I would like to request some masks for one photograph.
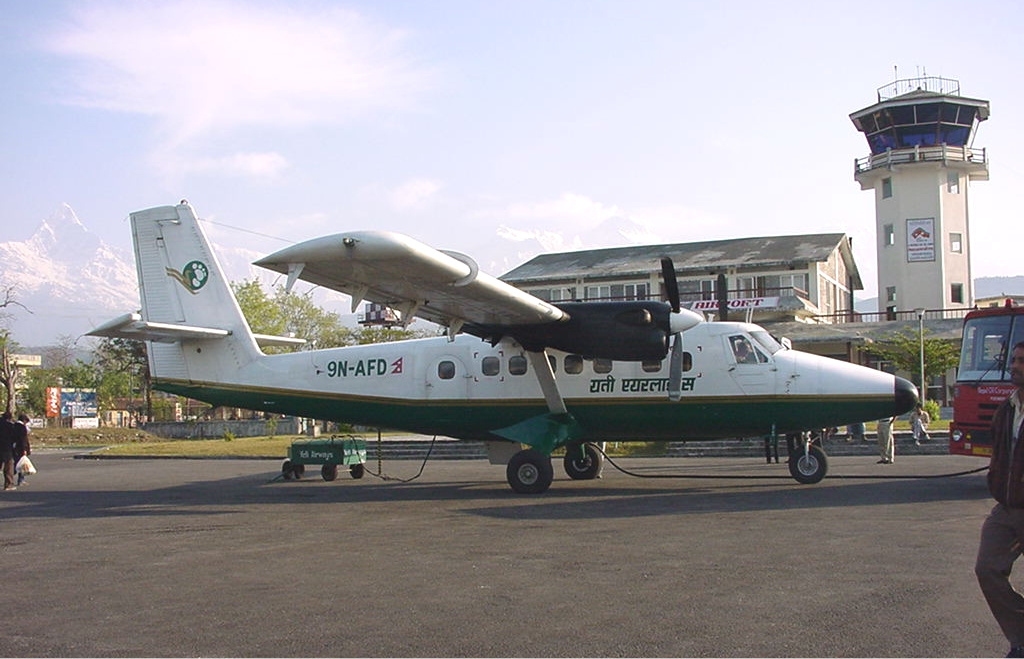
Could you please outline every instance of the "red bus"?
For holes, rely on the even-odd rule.
[[[962,337],[961,355],[955,384],[953,404],[953,418],[949,428],[949,450],[951,454],[974,456],[990,456],[992,451],[990,427],[995,408],[1015,390],[1011,382],[1006,357],[1007,353],[1017,342],[1024,341],[1024,307],[1012,306],[1008,299],[1006,306],[973,310],[965,316]]]

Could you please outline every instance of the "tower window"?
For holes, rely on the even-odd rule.
[[[886,289],[886,302],[896,302],[896,286],[887,286]]]
[[[895,239],[894,224],[886,224],[883,228],[884,239],[883,246],[891,246],[895,245]]]
[[[951,302],[955,304],[960,304],[964,303],[964,287],[962,283],[952,283],[951,286]]]
[[[887,177],[882,179],[882,199],[893,197],[892,177]]]
[[[950,251],[954,253],[963,253],[962,234],[960,233],[950,233]]]
[[[960,179],[958,171],[947,171],[947,188],[949,193],[954,194],[959,194],[960,190],[959,181]]]

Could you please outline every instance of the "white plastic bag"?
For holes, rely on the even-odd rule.
[[[32,475],[38,473],[28,455],[23,455],[18,461],[15,468],[17,473],[20,473],[26,475]]]

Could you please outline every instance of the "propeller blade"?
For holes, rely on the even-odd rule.
[[[683,353],[682,346],[682,333],[675,333],[670,358],[669,385],[669,399],[673,401],[680,401],[682,390]]]
[[[673,312],[678,313],[680,310],[680,295],[673,262],[670,257],[662,257],[661,261],[664,291]]]

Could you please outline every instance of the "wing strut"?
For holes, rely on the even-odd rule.
[[[546,349],[538,352],[526,351],[532,368],[537,377],[546,401],[550,414],[567,414],[567,409],[557,385],[552,367]]]

